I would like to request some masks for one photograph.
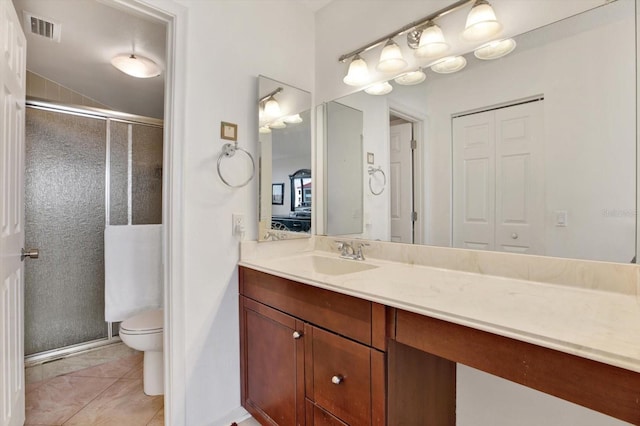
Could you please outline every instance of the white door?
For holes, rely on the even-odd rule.
[[[455,247],[537,254],[544,254],[544,172],[542,168],[543,100],[529,103],[453,118],[453,218],[453,241]]]
[[[472,249],[495,250],[495,245],[495,115],[493,110],[461,117],[453,119],[453,246]]]
[[[0,192],[0,426],[15,426],[24,424],[25,412],[23,322],[24,270],[20,254],[24,241],[24,146],[26,63],[26,41],[17,16],[10,0],[0,0]]]
[[[544,234],[544,193],[544,182],[541,158],[543,154],[541,141],[543,100],[501,109],[495,111],[496,121],[496,250],[534,254],[543,254]]]
[[[412,178],[413,174],[412,159],[412,123],[407,123],[392,125],[390,129],[390,177],[389,181],[390,191],[390,223],[391,242],[413,243],[413,222],[412,218],[413,206],[413,185]]]

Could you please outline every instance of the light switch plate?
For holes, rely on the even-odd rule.
[[[555,213],[555,226],[560,227],[566,227],[567,225],[568,215],[567,211],[563,210],[557,210]]]
[[[367,164],[373,165],[374,163],[374,153],[368,152],[367,153]]]

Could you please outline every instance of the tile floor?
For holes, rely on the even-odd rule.
[[[26,425],[51,426],[93,425],[98,426],[160,426],[164,424],[163,396],[148,396],[144,394],[142,384],[142,353],[131,351],[123,345],[125,349],[116,347],[101,351],[96,351],[54,362],[55,366],[44,365],[27,368],[26,407]],[[121,356],[113,360],[114,353]],[[86,364],[93,365],[83,369]]]

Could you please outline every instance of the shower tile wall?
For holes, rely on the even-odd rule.
[[[27,91],[26,96],[33,97],[56,102],[93,107],[109,109],[107,105],[102,104],[90,98],[43,77],[28,70],[26,75],[27,81],[26,87]]]
[[[40,248],[40,259],[25,266],[25,353],[29,355],[107,337],[107,324],[104,320],[104,229],[106,219],[105,191],[109,191],[109,224],[116,225],[161,223],[162,187],[162,128],[110,119],[80,116],[28,107],[26,117],[26,246]],[[105,186],[108,165],[109,186]]]

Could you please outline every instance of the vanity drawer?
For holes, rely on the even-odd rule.
[[[371,425],[372,406],[371,348],[365,346],[334,334],[308,325],[305,329],[306,341],[305,375],[306,387],[306,394],[313,402],[349,425]]]
[[[306,399],[306,426],[348,426],[348,425],[326,411],[314,404],[310,401]]]
[[[367,345],[372,345],[372,302],[308,285],[303,284],[244,267],[240,267],[240,294],[303,320],[343,335]],[[376,304],[382,311],[382,316],[378,315],[382,329],[380,334],[384,334],[384,307]],[[375,331],[381,327],[374,327]]]

